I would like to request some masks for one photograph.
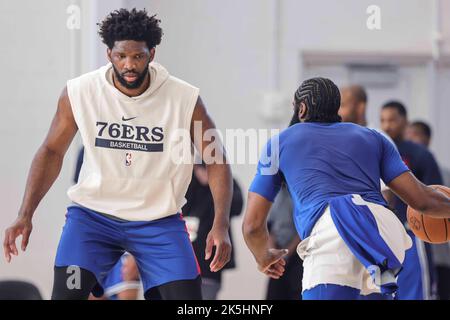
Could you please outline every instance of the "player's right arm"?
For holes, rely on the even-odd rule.
[[[391,181],[388,186],[399,197],[412,208],[426,215],[429,215],[433,217],[437,217],[450,218],[450,198],[443,193],[423,184],[410,172],[405,172]]]
[[[16,246],[16,241],[17,237],[22,236],[22,241],[21,245],[22,251],[26,250],[32,229],[32,217],[37,207],[57,178],[60,172],[65,154],[78,130],[72,111],[67,91],[65,87],[58,101],[57,110],[46,138],[38,150],[32,162],[27,181],[25,193],[19,211],[17,219],[5,232],[3,247],[6,260],[11,262],[11,255],[18,255],[18,250]]]

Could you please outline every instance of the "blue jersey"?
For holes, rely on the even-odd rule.
[[[409,170],[402,160],[396,148],[382,135],[375,130],[366,128],[350,123],[299,123],[285,130],[270,140],[265,147],[258,165],[257,173],[249,190],[262,196],[268,200],[273,201],[284,180],[287,184],[295,207],[294,214],[294,222],[301,238],[305,239],[310,233],[315,224],[331,200],[336,197],[352,194],[359,194],[366,201],[387,206],[380,190],[380,178],[387,184],[404,172]],[[273,170],[274,163],[278,170]]]

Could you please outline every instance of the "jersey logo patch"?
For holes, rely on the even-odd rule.
[[[126,153],[125,164],[125,165],[129,167],[130,165],[131,167],[132,161],[132,154],[130,153]]]
[[[129,121],[136,119],[138,117],[126,118],[123,116],[122,119],[122,121],[126,122]]]

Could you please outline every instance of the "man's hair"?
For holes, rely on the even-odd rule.
[[[352,85],[348,87],[348,88],[356,101],[359,102],[367,103],[368,97],[367,98],[367,93],[364,87],[360,85]]]
[[[411,122],[411,126],[418,128],[428,139],[431,139],[432,135],[432,130],[430,126],[425,122],[421,121],[416,121],[412,123]]]
[[[130,11],[126,9],[122,9],[114,11],[107,16],[99,25],[99,35],[101,36],[103,43],[107,45],[109,49],[113,48],[116,41],[132,40],[142,42],[140,41],[145,41],[150,50],[160,44],[163,32],[159,25],[161,21],[156,19],[156,15],[150,16],[147,13],[145,9],[139,11],[135,8]]]
[[[340,122],[341,118],[338,114],[341,96],[338,87],[330,80],[325,78],[317,77],[304,81],[295,93],[295,98],[296,110],[298,110],[301,103],[303,102],[307,107],[307,111],[305,119],[306,122],[326,122],[324,123]],[[297,112],[297,118],[298,116],[298,111]]]
[[[395,109],[402,117],[407,118],[407,111],[404,105],[398,101],[396,101],[392,100],[394,101],[389,101],[382,106],[382,110],[387,109]]]

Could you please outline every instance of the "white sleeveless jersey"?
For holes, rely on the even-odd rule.
[[[113,68],[111,64],[67,82],[68,94],[76,123],[80,132],[85,149],[84,160],[81,170],[78,183],[68,190],[68,196],[74,203],[95,211],[111,215],[129,221],[150,221],[178,213],[186,201],[184,197],[192,176],[193,162],[178,164],[173,161],[171,154],[176,145],[173,135],[181,129],[188,133],[190,129],[191,119],[199,93],[198,89],[170,75],[164,67],[154,62],[150,64],[151,84],[147,91],[137,97],[129,97],[120,92],[112,83]]]

